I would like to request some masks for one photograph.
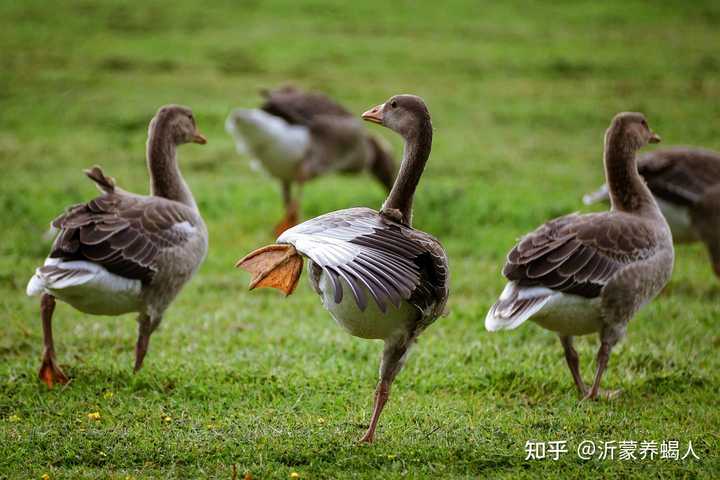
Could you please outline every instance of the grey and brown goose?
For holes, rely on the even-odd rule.
[[[235,109],[228,117],[225,128],[235,139],[239,152],[253,156],[255,165],[280,181],[286,215],[275,228],[276,235],[298,223],[301,190],[304,183],[316,177],[333,172],[356,173],[367,170],[389,191],[392,186],[395,174],[395,166],[392,156],[381,139],[368,133],[358,119],[336,102],[321,93],[307,92],[292,86],[262,92],[266,99],[260,109]],[[293,185],[298,186],[293,196]]]
[[[635,153],[648,143],[657,143],[660,139],[649,128],[643,115],[636,113],[621,113],[615,117],[605,135],[604,165],[611,198],[610,212],[579,215],[572,214],[549,221],[521,239],[509,253],[503,272],[508,282],[499,299],[488,312],[485,322],[487,330],[513,329],[529,319],[559,335],[574,382],[584,398],[595,399],[602,393],[609,398],[618,392],[601,392],[600,383],[613,346],[626,335],[627,324],[640,308],[650,301],[668,282],[673,268],[674,254],[670,230],[653,197],[636,170]],[[577,353],[573,347],[573,336],[588,334],[598,332],[601,344],[597,356],[597,369],[592,387],[588,389],[581,378]]]
[[[138,311],[138,336],[135,355],[135,372],[141,368],[148,346],[150,336],[160,323],[164,312],[184,285],[193,275],[206,256],[208,243],[207,230],[191,192],[180,173],[176,158],[176,146],[191,142],[203,144],[207,141],[197,130],[191,109],[181,106],[169,105],[159,109],[150,123],[147,146],[147,162],[150,178],[150,196],[132,194],[117,188],[113,179],[105,176],[98,166],[86,172],[104,193],[87,203],[71,206],[52,223],[60,231],[43,266],[37,269],[27,286],[27,295],[40,295],[44,342],[44,351],[39,376],[49,386],[69,381],[56,362],[51,323],[57,298],[86,313],[98,315],[118,315]]]
[[[670,227],[675,243],[689,243],[701,241],[706,245],[715,274],[720,278],[720,153],[700,148],[682,147],[660,149],[638,156],[638,171],[644,179],[657,202]],[[599,191],[584,196],[584,203],[589,204],[609,199],[607,188],[604,184]]]
[[[297,284],[302,270],[303,257],[308,258],[308,272],[312,286],[336,322],[355,337],[384,340],[380,371],[380,379],[376,390],[372,418],[362,441],[372,443],[379,417],[389,397],[391,385],[404,363],[408,352],[420,333],[444,311],[449,292],[449,273],[446,253],[435,237],[411,227],[413,197],[431,149],[432,129],[429,112],[421,98],[410,95],[398,95],[363,114],[365,120],[383,125],[399,133],[407,143],[399,174],[387,199],[379,212],[368,208],[354,208],[332,212],[307,221],[284,232],[277,240],[277,244],[254,251],[237,263],[254,275],[249,287],[275,287],[290,295]]]

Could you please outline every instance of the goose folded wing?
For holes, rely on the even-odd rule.
[[[309,126],[317,115],[341,116],[352,116],[351,113],[328,97],[322,94],[302,91],[294,87],[282,87],[265,93],[265,100],[261,109],[271,114],[282,118],[291,124]]]
[[[638,162],[638,170],[655,196],[661,199],[683,206],[694,206],[700,199],[707,188],[720,183],[720,157],[713,152],[696,149],[679,148],[670,150],[652,152],[641,156]]]
[[[636,224],[613,221],[605,214],[577,215],[573,214],[548,222],[523,238],[510,252],[502,274],[508,279],[526,287],[545,287],[555,291],[569,293],[591,298],[597,297],[614,274],[634,261],[641,260],[652,255],[652,236],[648,229]]]
[[[363,310],[369,305],[366,290],[384,313],[390,303],[398,308],[403,300],[409,301],[417,295],[425,279],[425,257],[431,254],[424,243],[417,240],[412,234],[413,230],[386,219],[373,210],[362,208],[355,208],[331,213],[321,216],[290,229],[278,239],[278,243],[290,243],[300,252],[308,257],[326,273],[332,282],[335,302],[340,303],[343,297],[342,279],[347,283],[359,308]]]
[[[53,226],[61,230],[53,246],[50,257],[77,260],[86,260],[102,265],[113,273],[125,277],[149,282],[157,270],[156,261],[162,250],[182,245],[195,231],[197,218],[190,209],[178,203],[155,198],[151,199],[113,194],[106,194],[84,204],[74,206],[53,221]]]
[[[366,133],[360,121],[352,117],[341,117],[325,115],[318,115],[310,124],[311,140],[309,156],[311,161],[309,177],[326,171],[335,170],[346,172],[356,172],[362,170],[365,164],[365,159],[368,147],[366,143]]]

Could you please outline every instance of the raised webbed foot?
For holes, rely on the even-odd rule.
[[[298,283],[302,271],[303,259],[292,245],[276,244],[267,246],[252,252],[236,263],[236,267],[242,268],[253,275],[249,288],[251,290],[257,287],[269,287],[278,289],[289,295],[293,292]]]

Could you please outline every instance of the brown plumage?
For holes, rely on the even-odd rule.
[[[274,231],[278,235],[298,221],[300,191],[305,182],[332,172],[353,174],[368,170],[388,191],[392,188],[395,176],[395,164],[388,148],[380,138],[368,133],[360,121],[342,106],[324,94],[305,91],[292,86],[286,86],[279,89],[263,91],[264,101],[260,109],[264,116],[252,110],[237,109],[231,113],[226,124],[227,130],[235,136],[240,149],[256,159],[265,171],[281,181],[286,215]]]
[[[601,394],[600,383],[612,348],[625,334],[627,324],[640,308],[653,298],[669,280],[674,258],[670,230],[649,190],[638,174],[635,161],[636,151],[649,142],[659,142],[659,137],[651,132],[644,117],[636,113],[623,113],[616,116],[606,133],[604,162],[612,209],[608,212],[581,215],[573,214],[549,221],[521,239],[508,255],[503,273],[509,281],[500,297],[487,314],[486,325],[487,330],[512,329],[530,319],[559,334],[575,384],[584,398],[596,399]],[[592,387],[588,389],[580,377],[577,353],[572,346],[572,336],[599,332],[601,343],[597,359],[598,366]],[[606,396],[614,396],[617,392],[607,392]]]
[[[510,252],[503,270],[503,276],[523,287],[543,286],[558,291],[590,298],[599,296],[602,289],[615,274],[626,266],[653,257],[659,238],[653,222],[638,222],[625,212],[612,215],[600,213],[584,215],[573,214],[550,221],[524,237]]]
[[[700,202],[704,194],[709,189],[720,184],[720,153],[698,148],[678,147],[679,148],[661,149],[641,155],[638,160],[638,170],[655,197],[678,205],[693,206]]]
[[[353,117],[352,113],[322,93],[305,91],[290,85],[275,89],[261,91],[264,99],[261,109],[271,114],[282,118],[291,124],[310,125],[317,117],[324,116]]]
[[[646,182],[670,226],[675,243],[689,243],[700,241],[706,245],[716,275],[720,278],[720,218],[720,197],[717,193],[720,189],[720,153],[700,148],[683,147],[660,149],[640,155],[638,159],[638,171]],[[587,204],[608,199],[607,189],[604,185],[599,191],[585,196],[584,200]]]
[[[126,278],[137,279],[150,284],[154,275],[162,266],[158,264],[162,250],[186,243],[192,228],[200,227],[201,221],[195,209],[177,202],[159,197],[152,198],[115,193],[108,184],[96,181],[101,187],[108,190],[106,194],[87,203],[74,206],[52,222],[53,227],[61,229],[48,256],[66,261],[87,260],[105,267],[108,271]],[[172,228],[186,221],[191,228],[187,230]],[[102,173],[98,167],[94,167],[94,171]]]
[[[279,117],[293,125],[303,125],[310,129],[314,141],[311,147],[314,151],[308,155],[308,161],[301,173],[303,180],[309,180],[331,169],[332,162],[342,150],[357,148],[357,141],[361,140],[370,149],[355,163],[344,167],[339,171],[347,173],[357,173],[367,168],[388,191],[392,188],[395,177],[395,165],[392,156],[379,138],[366,132],[359,124],[355,116],[341,105],[322,93],[305,91],[293,86],[286,86],[273,90],[262,91],[265,99],[261,109]]]
[[[150,336],[161,322],[163,313],[204,259],[207,251],[207,231],[192,194],[184,181],[177,165],[175,152],[178,145],[190,142],[205,144],[206,139],[198,133],[190,108],[171,105],[160,108],[153,118],[148,131],[147,161],[151,182],[151,196],[145,196],[129,193],[117,187],[113,178],[106,176],[98,166],[85,172],[103,194],[91,201],[72,206],[52,222],[59,232],[45,264],[36,270],[27,287],[28,295],[40,295],[45,348],[39,376],[50,388],[55,383],[65,383],[68,379],[56,363],[51,323],[57,298],[86,313],[109,316],[138,311],[138,340],[136,346],[135,370],[140,370],[147,350]]]

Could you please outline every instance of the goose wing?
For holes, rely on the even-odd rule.
[[[720,153],[697,148],[674,148],[653,151],[642,155],[638,161],[638,171],[644,178],[653,194],[659,198],[683,206],[693,206],[699,201],[705,191],[711,186],[720,184]]]
[[[157,258],[164,250],[182,246],[188,239],[197,234],[202,222],[198,214],[192,209],[180,203],[156,197],[145,197],[111,191],[86,203],[73,206],[53,221],[52,225],[60,230],[51,250],[50,257],[66,260],[87,260],[101,265],[111,272],[126,278],[150,282],[158,269]]]
[[[353,117],[351,113],[336,102],[322,94],[314,92],[306,92],[292,86],[287,86],[263,92],[265,99],[261,109],[271,114],[285,119],[288,123],[309,126],[319,116]]]
[[[548,222],[521,239],[508,255],[502,274],[509,280],[517,282],[520,287],[544,287],[554,291],[570,293],[589,298],[597,297],[615,273],[634,262],[649,258],[655,254],[657,246],[656,234],[649,225],[631,220],[626,214],[614,212],[582,215],[572,214]]]
[[[441,244],[430,235],[399,224],[368,208],[353,208],[329,213],[315,218],[286,231],[278,239],[278,243],[292,244],[299,252],[308,257],[328,275],[334,285],[334,301],[341,302],[344,294],[340,278],[346,281],[360,310],[366,309],[369,300],[365,294],[365,287],[382,312],[386,311],[388,303],[399,307],[402,300],[410,302],[422,312],[424,317],[434,319],[444,308],[448,294],[448,271],[447,258]]]

